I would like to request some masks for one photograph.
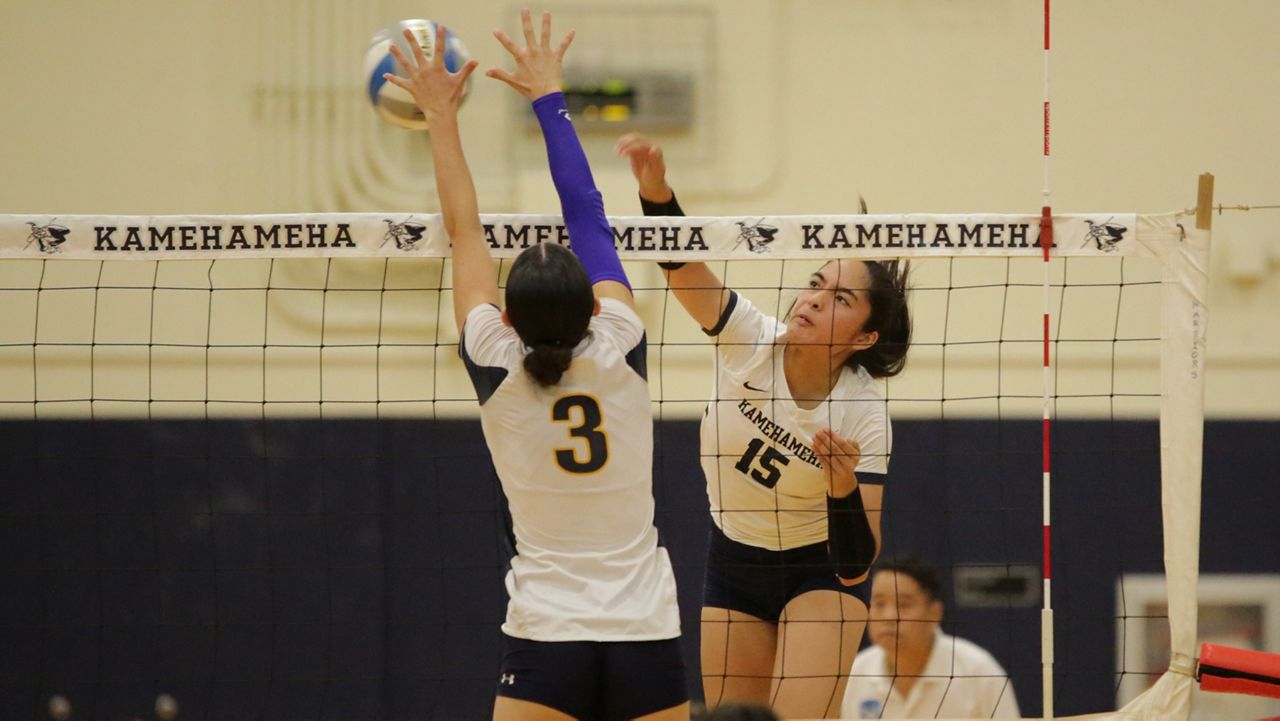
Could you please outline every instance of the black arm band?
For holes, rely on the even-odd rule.
[[[859,487],[850,494],[842,498],[827,497],[828,521],[828,551],[837,575],[844,579],[851,580],[868,573],[876,556],[876,541],[865,511]]]
[[[650,201],[641,196],[640,200],[643,213],[646,216],[685,216],[673,192],[671,199],[664,202],[658,202]]]
[[[665,202],[651,202],[640,195],[640,200],[644,216],[685,216],[673,192],[671,199]],[[659,267],[671,271],[676,270],[684,266],[684,262],[668,262],[658,262]]]

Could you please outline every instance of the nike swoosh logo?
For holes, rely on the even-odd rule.
[[[764,389],[760,389],[752,386],[749,382],[744,382],[743,386],[747,389],[755,392],[764,393],[769,392]]]
[[[560,109],[559,114],[567,120],[571,120],[569,112],[567,109]]]

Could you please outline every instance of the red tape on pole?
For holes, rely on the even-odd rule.
[[[1197,674],[1201,689],[1206,691],[1245,694],[1275,698],[1280,698],[1280,654],[1234,648],[1207,643],[1202,645]]]

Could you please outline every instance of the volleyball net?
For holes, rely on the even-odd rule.
[[[283,216],[0,216],[0,465],[0,629],[0,716],[26,718],[56,695],[68,699],[77,719],[144,714],[158,694],[172,694],[188,718],[486,718],[497,679],[507,537],[502,499],[479,427],[475,395],[456,349],[445,234],[437,216],[427,214],[320,214]],[[1185,717],[1194,674],[1208,232],[1181,226],[1174,215],[1057,215],[1046,261],[1038,215],[944,215],[610,218],[649,337],[648,375],[655,413],[657,521],[677,569],[692,690],[696,690],[698,609],[709,519],[696,432],[717,362],[713,346],[672,298],[653,260],[708,261],[732,289],[779,318],[819,264],[835,257],[910,259],[914,334],[906,371],[884,383],[895,431],[883,520],[884,558],[920,556],[943,569],[946,632],[981,643],[1007,670],[1024,715],[1041,715],[1047,695],[1060,718],[1091,712],[1118,719]],[[568,241],[559,217],[486,215],[485,233],[505,276],[510,259],[532,243]],[[1162,578],[1157,596],[1132,590],[1150,578]]]

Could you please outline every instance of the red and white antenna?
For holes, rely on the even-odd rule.
[[[1051,280],[1050,251],[1053,245],[1053,232],[1050,193],[1050,87],[1049,83],[1050,53],[1050,0],[1044,0],[1043,85],[1043,176],[1040,244],[1042,248],[1043,268],[1043,368],[1042,395],[1042,495],[1043,552],[1042,565],[1043,600],[1041,627],[1043,719],[1053,719],[1053,675],[1054,653],[1053,616],[1051,596],[1050,449],[1050,436],[1052,388],[1050,345],[1050,324]]]

